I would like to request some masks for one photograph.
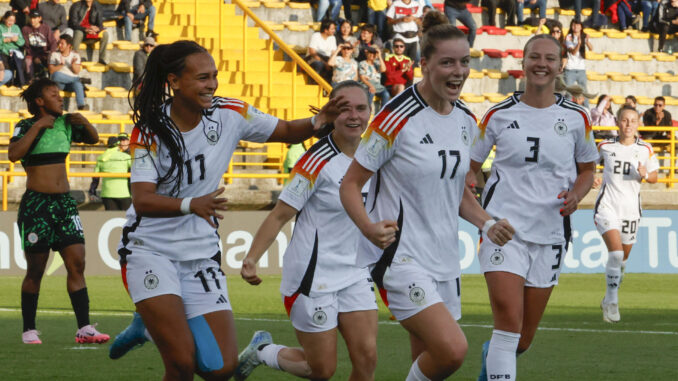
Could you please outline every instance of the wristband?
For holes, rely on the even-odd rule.
[[[647,181],[649,177],[649,173],[646,172],[646,173],[643,178]]]
[[[315,126],[317,119],[317,115],[313,115],[311,118],[311,122],[313,127],[315,127]]]
[[[485,222],[481,230],[483,233],[488,234],[489,229],[495,224],[496,224],[496,221],[494,219],[490,219]]]
[[[180,210],[183,215],[186,215],[191,214],[190,207],[190,203],[193,197],[185,197],[187,198],[183,198],[181,202]]]

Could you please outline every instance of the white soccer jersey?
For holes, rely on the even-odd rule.
[[[602,186],[596,201],[594,214],[600,210],[611,209],[620,219],[634,220],[640,218],[641,213],[640,196],[641,177],[638,171],[638,164],[641,163],[645,166],[648,174],[659,169],[659,164],[651,145],[639,139],[631,145],[624,145],[619,142],[619,138],[602,141],[598,147],[604,165]]]
[[[182,134],[186,150],[183,156],[185,160],[183,178],[179,194],[170,196],[181,198],[202,196],[217,189],[223,175],[227,170],[232,154],[240,140],[266,142],[276,127],[278,118],[265,114],[244,102],[236,99],[215,97],[210,108],[203,112],[203,117],[197,127]],[[217,231],[202,218],[194,214],[164,218],[143,217],[136,214],[133,205],[127,211],[127,222],[124,227],[119,250],[120,255],[128,254],[135,251],[144,251],[166,256],[176,260],[188,260],[213,257],[218,251],[219,237]],[[140,130],[135,127],[132,133],[130,143],[132,160],[131,182],[148,182],[157,184],[157,194],[169,196],[174,183],[157,183],[160,176],[166,174],[171,162],[166,148],[156,137],[146,138],[152,142],[149,153]],[[170,116],[170,104],[163,109]]]
[[[356,266],[356,253],[357,243],[360,232],[345,211],[339,197],[339,186],[352,160],[341,152],[329,134],[312,146],[297,162],[290,176],[291,180],[283,190],[279,199],[299,211],[291,241],[285,253],[283,261],[283,274],[280,290],[283,295],[290,296],[298,292],[304,295],[314,297],[324,293],[336,292],[368,276],[367,269]],[[364,192],[368,189],[366,184]]]
[[[371,180],[366,206],[371,221],[392,220],[397,222],[399,230],[396,235],[396,241],[385,250],[379,249],[362,235],[358,254],[360,266],[376,264],[372,274],[376,283],[381,287],[383,274],[393,261],[415,261],[437,281],[453,280],[460,276],[458,245],[458,230],[459,208],[464,189],[464,179],[469,167],[469,153],[471,144],[478,134],[475,117],[462,102],[456,101],[452,113],[442,116],[428,106],[417,90],[416,86],[412,86],[394,98],[382,109],[369,126],[354,157],[363,167],[375,173]]]
[[[543,109],[537,109],[520,102],[520,91],[490,109],[480,123],[481,138],[476,141],[471,151],[471,159],[482,164],[492,148],[496,144],[496,156],[493,162],[491,173],[483,192],[483,206],[492,217],[500,219],[507,218],[522,240],[534,243],[547,244],[569,240],[569,218],[563,218],[560,214],[564,199],[557,199],[558,194],[573,187],[577,174],[576,163],[593,162],[599,159],[591,128],[590,118],[586,109],[557,95],[555,104]]]

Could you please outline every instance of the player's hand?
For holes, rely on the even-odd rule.
[[[382,249],[386,248],[395,241],[398,229],[396,221],[388,220],[383,220],[369,225],[366,231],[363,233],[373,244]]]
[[[501,219],[489,228],[486,234],[489,239],[494,243],[500,246],[504,245],[511,240],[515,231],[511,224],[505,219]]]
[[[329,100],[318,112],[316,116],[316,122],[314,126],[314,130],[318,130],[326,124],[334,122],[334,121],[341,113],[342,108],[347,106],[350,101],[342,95],[341,95]]]
[[[638,165],[637,170],[641,178],[641,181],[647,174],[647,170],[645,166],[640,162],[638,162]]]
[[[68,120],[71,125],[75,125],[84,126],[89,124],[89,123],[88,119],[81,114],[79,113],[71,113],[67,115]]]
[[[602,183],[602,178],[600,177],[595,177],[593,183],[593,188],[599,188]]]
[[[558,195],[558,199],[563,199],[563,206],[560,210],[561,216],[568,216],[576,211],[580,200],[579,199],[575,192],[568,190],[567,191],[563,191]]]
[[[476,180],[476,175],[470,171],[468,171],[465,178],[465,183],[466,185],[473,194],[473,195],[477,195],[475,184]]]
[[[50,115],[46,115],[44,116],[34,123],[33,127],[41,129],[52,128],[54,124],[55,118],[54,116]]]
[[[218,197],[218,196],[224,192],[225,188],[221,187],[213,192],[191,200],[190,207],[191,212],[206,220],[213,228],[217,227],[213,219],[215,217],[219,219],[224,219],[223,215],[218,213],[218,211],[224,211],[228,209],[226,205],[227,199]]]
[[[256,275],[256,263],[251,259],[246,257],[243,261],[241,271],[240,273],[242,278],[247,282],[252,285],[257,285],[261,283],[262,279]]]

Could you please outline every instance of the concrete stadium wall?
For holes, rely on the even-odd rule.
[[[652,210],[645,212],[638,231],[638,239],[626,268],[626,272],[663,273],[678,273],[678,210]],[[85,231],[87,259],[86,275],[120,275],[117,248],[125,218],[122,212],[84,212],[80,213]],[[607,253],[604,243],[593,224],[592,210],[579,210],[573,217],[573,243],[562,262],[564,273],[604,273]],[[228,212],[219,229],[222,249],[222,268],[228,274],[237,277],[243,259],[249,249],[257,229],[268,213],[260,211],[245,212]],[[16,212],[0,212],[0,276],[23,275],[26,266],[24,254],[21,248],[20,234],[16,222]],[[464,273],[479,273],[477,257],[477,229],[463,220],[459,232],[461,266]],[[261,274],[280,274],[283,256],[291,237],[294,223],[288,223],[277,237],[276,241],[259,263]],[[65,271],[59,255],[52,255],[46,271],[47,275],[64,275]]]

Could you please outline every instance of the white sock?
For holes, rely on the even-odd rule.
[[[491,338],[486,363],[486,367],[488,379],[507,380],[515,380],[516,376],[516,352],[521,334],[494,329]]]
[[[405,381],[431,381],[429,378],[424,375],[418,365],[418,359],[413,362],[407,377]]]
[[[278,362],[278,355],[280,351],[286,347],[286,346],[275,344],[269,344],[257,351],[257,357],[261,362],[269,367],[274,369],[281,370],[280,366]]]
[[[622,273],[624,272],[627,264],[627,260],[623,260],[621,265],[621,269]]]
[[[607,287],[605,297],[605,302],[618,304],[618,290],[621,277],[621,268],[623,260],[623,251],[613,251],[609,253],[606,268],[606,281]]]

